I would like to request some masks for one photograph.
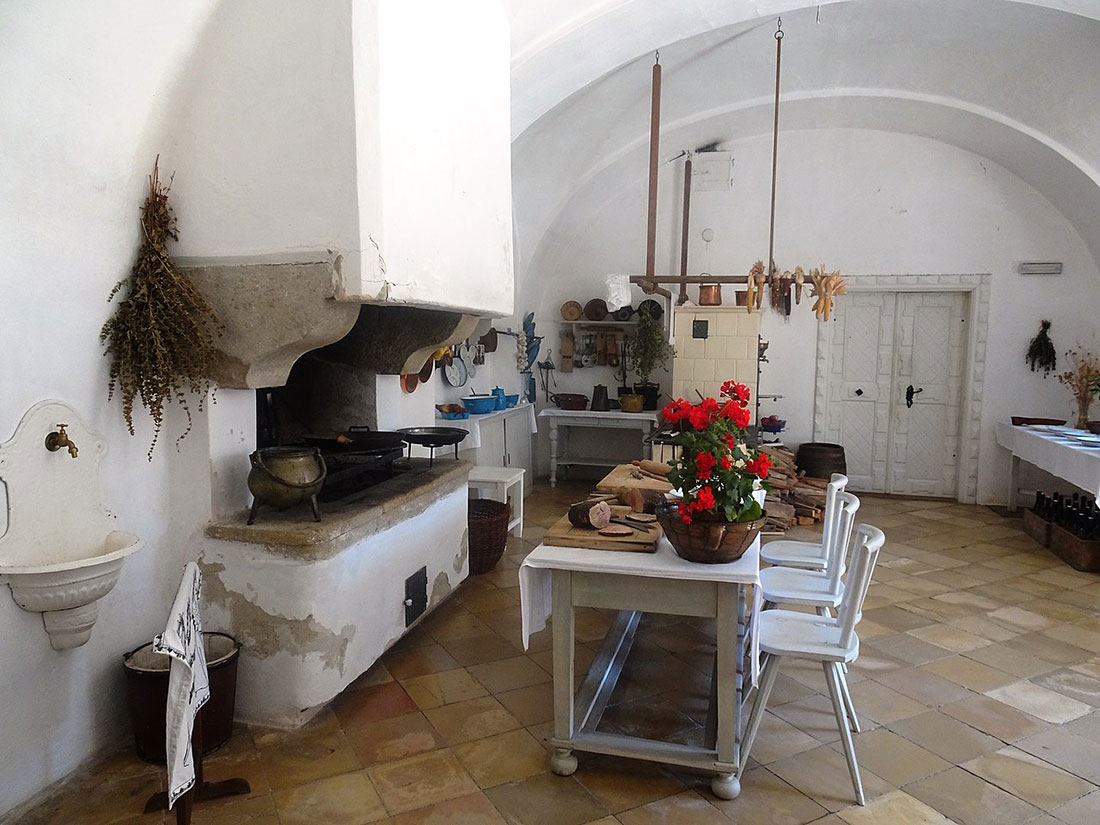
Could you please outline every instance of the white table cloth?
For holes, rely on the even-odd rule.
[[[534,404],[528,403],[519,404],[515,407],[478,415],[473,414],[467,419],[445,419],[437,417],[435,422],[439,426],[454,427],[467,430],[469,434],[459,445],[460,450],[481,448],[481,435],[480,428],[483,421],[495,419],[506,416],[526,417],[528,421],[527,425],[529,432],[533,434],[537,433],[537,424],[534,411]]]
[[[1011,480],[1010,505],[1014,502],[1017,483],[1018,460],[1026,461],[1096,496],[1100,496],[1100,437],[1084,431],[1062,426],[1037,425],[1015,426],[1002,421],[996,424],[996,442],[1013,453],[1013,476]]]

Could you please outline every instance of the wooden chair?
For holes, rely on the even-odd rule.
[[[748,722],[739,771],[744,770],[783,657],[805,659],[821,662],[858,803],[864,806],[865,798],[848,720],[842,688],[843,678],[842,665],[855,661],[859,654],[859,640],[855,631],[877,558],[885,539],[880,529],[864,524],[857,529],[851,569],[837,616],[833,617],[776,609],[762,612],[757,619],[756,642],[765,659],[758,694]]]
[[[838,511],[837,494],[845,491],[849,479],[841,474],[834,472],[826,489],[826,498],[824,512],[822,542],[814,542],[787,540],[772,541],[762,546],[760,556],[762,561],[775,565],[816,570],[824,570],[831,540],[836,532]]]

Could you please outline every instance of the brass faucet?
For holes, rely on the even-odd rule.
[[[77,458],[78,452],[77,446],[70,440],[66,431],[67,424],[61,423],[57,425],[59,432],[52,432],[47,435],[45,439],[45,446],[49,451],[54,452],[65,446],[68,450],[69,454],[71,458]]]

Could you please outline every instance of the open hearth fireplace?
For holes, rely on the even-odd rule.
[[[270,505],[283,509],[309,502],[314,520],[322,520],[320,504],[356,501],[356,495],[401,473],[415,472],[424,465],[413,459],[413,445],[425,448],[430,469],[437,449],[454,446],[454,458],[467,431],[452,427],[401,427],[390,430],[378,430],[379,418],[393,422],[392,410],[379,415],[378,376],[397,373],[409,358],[416,360],[424,349],[437,347],[442,339],[461,335],[464,325],[454,323],[454,313],[363,306],[355,328],[341,341],[305,354],[293,365],[285,385],[257,390],[257,451],[253,453],[249,484],[254,500],[248,523],[253,523],[260,507]],[[388,335],[382,348],[378,331],[400,324],[404,345],[392,353],[395,337]]]

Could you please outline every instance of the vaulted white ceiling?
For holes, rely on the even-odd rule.
[[[662,154],[669,158],[685,147],[770,133],[775,66],[775,19],[782,14],[784,31],[781,129],[860,128],[910,133],[953,144],[1005,166],[1044,194],[1075,226],[1100,261],[1100,49],[1100,0],[862,0],[827,0],[815,5],[795,0],[675,0],[509,0],[512,29],[512,113],[517,222],[531,247],[571,193],[601,170],[648,140],[650,77],[654,51],[659,50],[663,73],[662,132],[678,136]]]

